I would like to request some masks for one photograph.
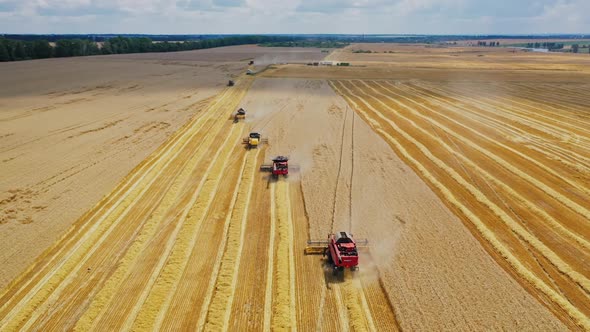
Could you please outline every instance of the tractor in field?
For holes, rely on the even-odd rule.
[[[268,139],[266,138],[262,138],[260,133],[255,132],[251,132],[248,137],[244,138],[243,140],[243,144],[247,144],[246,145],[249,150],[253,148],[257,148],[259,146],[263,144],[267,144],[268,143]]]
[[[242,108],[241,108],[235,113],[234,118],[234,123],[240,122],[238,121],[240,120],[244,120],[246,116],[246,111]]]
[[[327,258],[328,263],[332,266],[334,275],[335,275],[347,268],[349,268],[353,271],[358,269],[359,260],[358,251],[361,248],[365,248],[368,244],[368,239],[363,239],[355,240],[352,235],[346,232],[338,232],[334,234],[329,234],[327,240],[309,240],[306,248],[305,249],[305,254],[321,254]]]
[[[260,170],[263,171],[271,172],[272,176],[276,179],[281,175],[287,177],[290,169],[296,171],[299,169],[298,166],[292,165],[290,168],[289,163],[289,158],[285,156],[278,156],[273,158],[271,164],[265,164],[261,165]]]

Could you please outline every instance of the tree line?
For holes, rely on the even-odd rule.
[[[564,45],[563,43],[547,42],[537,42],[533,43],[527,43],[527,47],[530,48],[545,48],[551,50],[563,49]]]
[[[496,41],[492,41],[488,42],[484,41],[478,41],[478,46],[483,46],[496,47],[500,46],[500,42]]]
[[[52,45],[46,40],[14,40],[0,37],[0,61],[14,61],[60,57],[65,57],[99,55],[156,52],[172,52],[212,48],[224,46],[281,42],[295,41],[298,37],[276,36],[237,36],[189,41],[168,42],[170,41],[154,42],[151,38],[143,37],[124,37],[120,36],[108,39],[101,43],[97,43],[91,40],[83,39],[59,39]]]

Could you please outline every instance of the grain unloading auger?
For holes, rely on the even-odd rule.
[[[359,258],[358,254],[359,250],[368,248],[368,239],[359,239],[355,240],[352,235],[346,232],[338,232],[334,234],[329,234],[327,240],[309,240],[305,249],[305,254],[321,254],[328,257],[328,261],[333,267],[335,273],[342,271],[346,268],[350,268],[352,271],[358,269]]]
[[[265,164],[261,165],[260,170],[272,173],[273,177],[277,178],[281,175],[287,177],[290,171],[299,171],[299,166],[295,165],[289,165],[289,157],[285,156],[278,156],[273,159],[271,164]]]
[[[248,137],[244,138],[243,140],[243,144],[246,144],[248,149],[256,148],[260,145],[264,144],[268,144],[268,139],[266,138],[262,138],[260,133],[255,132],[251,132]]]

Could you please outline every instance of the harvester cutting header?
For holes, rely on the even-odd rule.
[[[353,271],[358,269],[359,260],[358,249],[366,248],[368,244],[368,239],[360,239],[355,241],[352,235],[346,232],[337,232],[337,233],[329,235],[327,240],[309,240],[308,245],[305,249],[305,254],[321,254],[328,257],[328,261],[333,267],[335,274],[349,267]]]

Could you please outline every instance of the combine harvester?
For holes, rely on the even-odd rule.
[[[264,144],[268,144],[268,139],[266,138],[261,138],[261,134],[256,132],[251,132],[248,137],[243,139],[243,144],[246,144],[248,149],[256,148],[260,145]]]
[[[289,170],[296,171],[300,170],[298,166],[294,165],[289,166],[289,157],[285,156],[278,156],[272,159],[272,164],[265,164],[261,165],[260,170],[263,171],[271,172],[273,177],[277,180],[280,175],[287,177],[289,173]]]
[[[246,116],[246,111],[242,108],[239,108],[234,116],[234,123],[240,122],[238,121],[240,120],[244,120]]]
[[[352,235],[346,232],[337,232],[337,233],[329,235],[327,240],[309,240],[306,248],[305,249],[305,254],[321,254],[325,257],[328,256],[328,262],[333,268],[334,275],[336,275],[340,272],[344,271],[344,269],[349,268],[353,271],[358,270],[359,258],[358,253],[359,249],[367,248],[368,244],[368,239],[360,239],[355,241]]]

